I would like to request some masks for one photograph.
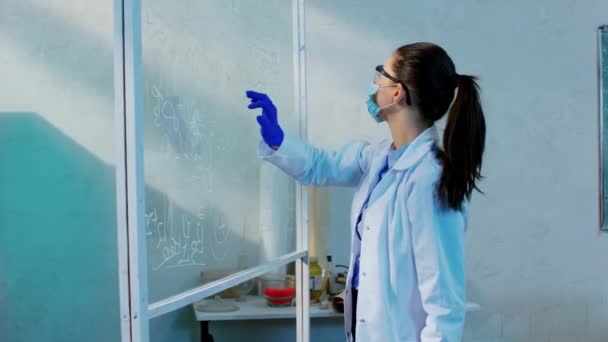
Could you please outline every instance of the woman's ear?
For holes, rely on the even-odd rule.
[[[405,102],[408,95],[402,84],[397,84],[397,88],[396,86],[395,89],[393,96],[396,97],[394,101],[398,103]]]

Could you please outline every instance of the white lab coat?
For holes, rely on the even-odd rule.
[[[328,151],[309,145],[294,137],[286,136],[278,152],[261,143],[259,147],[260,157],[272,163],[303,184],[320,186],[333,185],[358,187],[351,210],[351,242],[353,247],[360,243],[360,262],[359,293],[357,307],[356,342],[388,342],[393,341],[452,342],[461,341],[465,316],[464,238],[467,216],[466,201],[461,211],[443,209],[436,198],[436,188],[442,168],[433,151],[436,146],[436,129],[432,126],[417,137],[384,177],[394,177],[385,192],[369,205],[364,218],[361,241],[356,237],[355,228],[360,211],[373,186],[372,182],[383,167],[392,144],[388,139],[376,145],[361,143],[350,144],[337,151]],[[352,341],[351,334],[352,306],[350,288],[354,258],[352,252],[347,280],[345,310],[345,328],[348,341]]]

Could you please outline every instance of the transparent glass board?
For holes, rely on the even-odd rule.
[[[291,1],[265,1],[187,0],[178,3],[158,0],[143,0],[142,5],[142,24],[144,99],[144,151],[146,194],[146,226],[149,294],[151,303],[234,273],[239,270],[253,267],[273,258],[295,251],[295,183],[278,169],[260,160],[257,155],[260,133],[255,117],[257,113],[247,109],[249,102],[244,91],[251,89],[269,94],[278,108],[280,124],[287,133],[298,133],[299,117],[294,108],[294,61]]]

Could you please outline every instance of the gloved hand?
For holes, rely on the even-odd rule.
[[[250,109],[262,108],[262,113],[256,118],[261,128],[261,134],[264,141],[268,146],[278,148],[281,144],[284,138],[284,133],[278,123],[277,114],[277,109],[268,96],[265,94],[252,91],[246,91],[246,96],[252,100],[248,107]]]

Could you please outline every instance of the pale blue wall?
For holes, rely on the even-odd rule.
[[[373,123],[365,112],[364,96],[373,74],[373,67],[383,62],[392,49],[409,42],[425,40],[439,43],[451,54],[459,72],[479,75],[488,128],[484,174],[488,177],[480,184],[487,195],[474,195],[467,241],[468,298],[481,303],[483,312],[468,314],[464,342],[570,341],[606,341],[608,336],[604,321],[608,314],[608,258],[604,257],[608,241],[605,235],[599,234],[598,169],[597,26],[608,23],[608,2],[604,1],[458,1],[437,0],[421,2],[405,1],[329,1],[307,0],[309,124],[311,141],[324,146],[337,147],[354,139],[378,140],[390,134],[384,126]],[[337,189],[323,192],[321,201],[332,204],[321,219],[328,243],[320,245],[320,254],[332,253],[337,264],[348,262],[348,203],[352,197],[349,190]],[[314,324],[312,334],[320,341],[341,340],[342,324],[334,322],[325,324],[320,334]],[[269,322],[264,329],[281,325]],[[291,335],[282,333],[285,342]]]

